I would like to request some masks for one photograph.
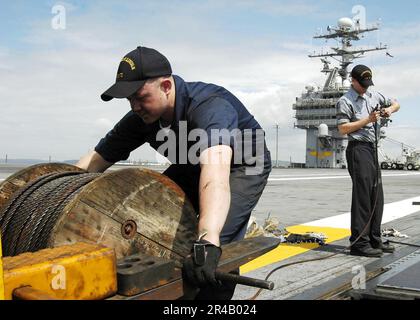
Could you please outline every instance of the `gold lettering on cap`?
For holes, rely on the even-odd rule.
[[[124,76],[124,74],[122,73],[118,73],[117,75],[117,79],[122,79]]]
[[[365,75],[366,74],[368,74],[369,77],[372,77],[372,73],[368,70],[364,71],[361,75],[362,79]]]
[[[121,60],[129,64],[131,68],[131,70],[135,70],[136,68],[134,62],[130,59],[131,58],[125,57]]]

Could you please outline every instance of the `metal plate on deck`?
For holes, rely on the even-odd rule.
[[[420,262],[417,263],[400,272],[394,276],[383,282],[378,285],[378,291],[385,289],[385,290],[390,291],[395,291],[408,290],[411,292],[415,292],[420,296],[420,279],[419,275],[420,271]]]

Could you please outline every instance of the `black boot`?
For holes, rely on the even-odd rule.
[[[380,249],[376,249],[369,246],[365,246],[367,247],[358,248],[356,247],[352,247],[350,251],[350,255],[358,256],[373,257],[380,257],[383,255],[383,251]]]
[[[395,251],[395,247],[387,242],[386,242],[384,243],[383,243],[378,246],[373,246],[373,248],[377,249],[381,249],[383,252],[388,253],[393,253]]]

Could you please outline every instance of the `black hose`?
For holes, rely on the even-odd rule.
[[[311,259],[303,260],[298,261],[282,265],[270,271],[268,275],[266,276],[265,281],[267,281],[271,275],[277,271],[286,267],[309,262],[318,261],[329,259],[333,257],[350,249],[363,235],[370,224],[375,212],[379,193],[379,182],[381,182],[379,178],[380,174],[380,170],[378,156],[378,123],[376,122],[374,126],[375,136],[375,156],[376,180],[376,191],[374,205],[372,209],[370,217],[363,230],[359,235],[348,247],[344,248],[333,254],[324,257]],[[255,300],[259,296],[263,289],[259,289],[252,297],[247,300]]]

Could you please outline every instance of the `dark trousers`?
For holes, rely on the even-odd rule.
[[[230,177],[230,182],[231,200],[230,207],[225,224],[220,235],[220,241],[222,245],[243,239],[246,233],[247,225],[252,211],[255,207],[265,187],[269,175],[271,171],[271,159],[269,151],[266,151],[263,173],[256,175],[246,175],[246,167],[242,166],[231,168]],[[200,174],[200,165],[183,165],[172,164],[164,173],[181,187],[193,205],[197,213],[199,212],[199,195],[198,190]],[[227,300],[232,298],[235,289],[235,285],[224,283],[221,287],[213,288],[202,288],[196,298],[200,300],[209,300],[213,299],[222,300]],[[232,272],[239,275],[239,269]]]
[[[373,247],[379,247],[381,243],[381,223],[383,214],[384,200],[380,168],[377,167],[374,143],[356,142],[350,141],[346,151],[346,155],[348,166],[348,170],[352,179],[353,186],[352,191],[351,218],[351,233],[350,242],[358,241],[352,246],[359,249],[370,245]]]

